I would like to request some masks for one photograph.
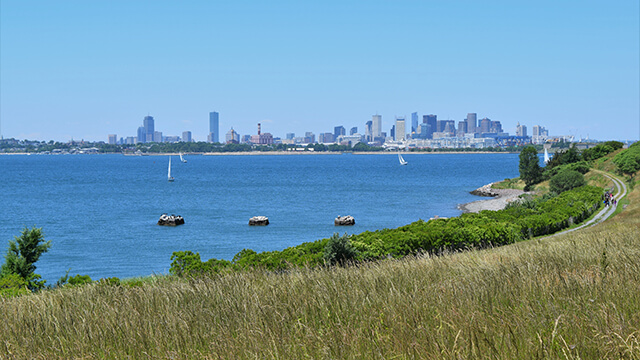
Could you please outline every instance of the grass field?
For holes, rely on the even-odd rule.
[[[188,280],[171,277],[159,277],[136,282],[137,286],[92,285],[43,292],[35,295],[0,300],[0,359],[102,358],[123,359],[351,359],[520,359],[543,358],[580,359],[640,359],[640,191],[636,190],[628,195],[628,207],[609,221],[591,228],[552,238],[527,241],[493,249],[384,261],[343,268],[306,269],[277,274],[253,271]]]

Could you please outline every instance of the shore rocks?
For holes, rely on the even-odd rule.
[[[490,183],[470,192],[473,195],[489,197],[495,197],[500,196],[500,193],[496,191],[492,188],[493,183]]]
[[[255,216],[251,218],[250,217],[249,224],[251,226],[264,226],[269,225],[269,219],[265,216]]]
[[[354,217],[350,215],[344,216],[337,215],[339,216],[335,218],[334,223],[335,226],[346,226],[355,225],[355,221]]]
[[[158,225],[165,226],[176,226],[184,224],[185,222],[183,217],[179,215],[170,215],[170,216],[165,213],[161,215],[157,223]]]

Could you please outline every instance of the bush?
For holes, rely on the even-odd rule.
[[[328,241],[323,253],[323,258],[325,262],[332,265],[339,264],[344,264],[355,259],[357,255],[357,251],[353,247],[347,234],[341,236],[337,233],[334,234]]]
[[[30,293],[27,281],[17,274],[8,274],[0,277],[0,298],[5,297],[13,297],[28,294]]]
[[[584,175],[577,171],[573,170],[564,170],[550,178],[550,190],[558,194],[585,185]]]

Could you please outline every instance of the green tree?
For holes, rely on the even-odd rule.
[[[41,228],[33,227],[31,230],[25,227],[19,237],[15,237],[9,243],[9,248],[5,257],[5,262],[0,269],[0,278],[10,274],[14,274],[18,275],[27,282],[28,288],[33,291],[38,290],[44,287],[45,281],[41,280],[41,276],[35,273],[36,268],[35,264],[43,253],[47,252],[51,245],[50,241],[44,241],[44,236]]]
[[[519,156],[519,166],[520,178],[525,182],[525,186],[524,190],[529,191],[533,185],[540,182],[541,180],[542,171],[539,165],[539,160],[537,150],[532,146],[526,146],[521,152]]]
[[[585,185],[584,175],[578,171],[566,169],[559,172],[550,179],[550,190],[558,194],[581,186]]]

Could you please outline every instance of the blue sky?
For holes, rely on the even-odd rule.
[[[132,137],[148,113],[156,119],[156,129],[167,135],[178,135],[189,129],[197,140],[206,140],[209,111],[219,111],[222,134],[232,127],[242,134],[254,134],[259,121],[264,131],[284,138],[286,132],[332,132],[334,126],[357,127],[361,133],[372,114],[382,114],[385,132],[392,126],[395,116],[437,114],[439,119],[463,120],[468,112],[501,121],[505,130],[514,134],[516,123],[546,126],[551,134],[602,139],[637,139],[640,135],[640,12],[638,0],[602,1],[311,1],[31,1],[1,0],[0,5],[0,129],[4,137],[65,141],[71,139],[106,140],[109,133]]]

